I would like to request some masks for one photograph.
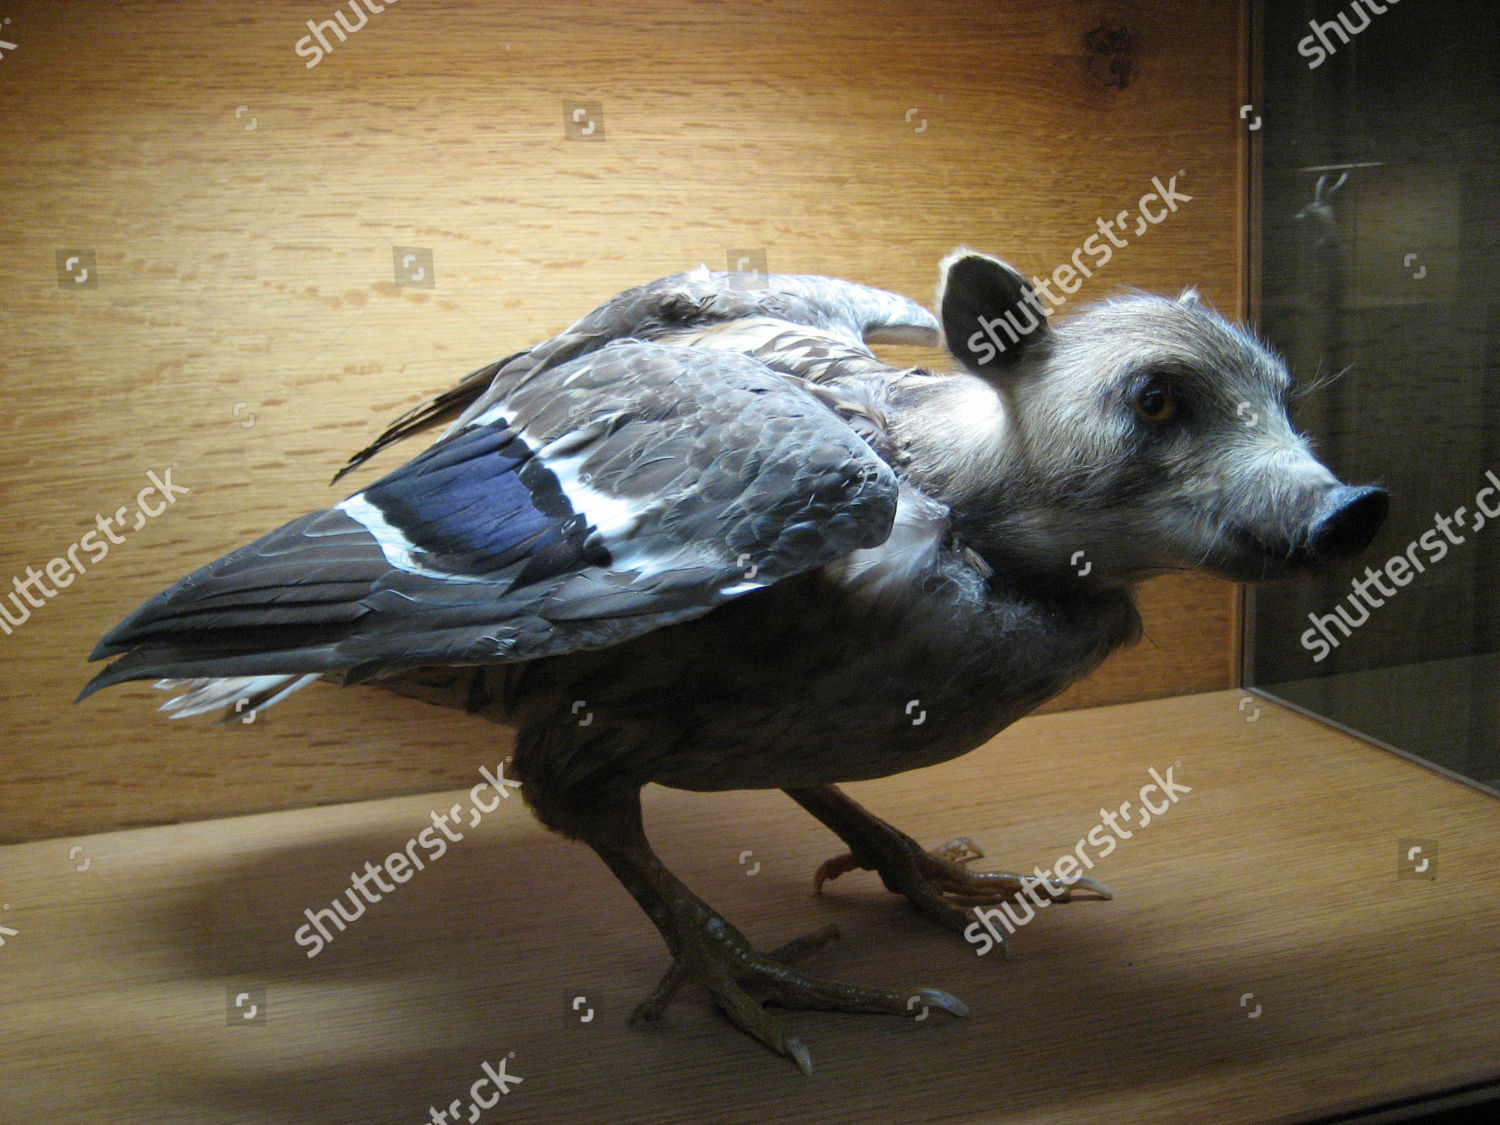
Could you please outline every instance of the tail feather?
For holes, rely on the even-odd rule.
[[[275,675],[159,680],[153,686],[160,690],[184,692],[168,700],[158,709],[174,719],[186,718],[221,709],[225,710],[224,721],[272,706],[293,692],[320,678],[318,673],[299,675]]]

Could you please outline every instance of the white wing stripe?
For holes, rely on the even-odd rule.
[[[447,581],[480,583],[492,580],[482,575],[467,575],[435,570],[422,565],[414,556],[415,545],[408,540],[400,529],[388,522],[381,511],[359,492],[334,506],[340,511],[363,526],[379,546],[389,565],[408,573]]]

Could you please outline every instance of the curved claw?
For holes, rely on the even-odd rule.
[[[957,837],[935,848],[931,854],[938,858],[966,864],[984,857],[984,852],[970,837]]]
[[[1065,902],[1073,900],[1073,894],[1080,889],[1090,891],[1101,900],[1112,900],[1113,896],[1112,892],[1104,883],[1087,876],[1077,876],[1064,883],[1061,889],[1061,896],[1055,900]],[[1047,891],[1052,892],[1053,888],[1049,887]]]
[[[913,991],[912,998],[920,998],[927,1006],[941,1010],[957,1018],[968,1017],[970,1010],[967,1005],[954,995],[943,990],[921,986]],[[907,1000],[910,1009],[911,1000]]]
[[[812,1062],[810,1053],[805,1045],[798,1039],[794,1037],[786,1037],[783,1041],[783,1045],[787,1053],[806,1076],[811,1077],[812,1073]]]
[[[823,883],[854,870],[861,869],[862,865],[856,860],[852,853],[846,852],[830,858],[819,865],[814,874],[814,894],[820,894]]]

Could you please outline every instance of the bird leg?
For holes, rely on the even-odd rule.
[[[638,795],[633,795],[627,807],[616,805],[606,813],[596,808],[583,838],[594,848],[662,933],[674,960],[654,991],[636,1008],[630,1022],[659,1019],[681,984],[692,980],[706,987],[719,1007],[735,1025],[778,1054],[788,1056],[806,1073],[811,1074],[811,1059],[807,1048],[764,1009],[767,1002],[787,1009],[812,1009],[911,1015],[918,1002],[958,1016],[967,1015],[967,1007],[950,994],[928,987],[891,992],[805,977],[790,967],[793,961],[827,944],[838,935],[834,925],[765,954],[756,951],[746,938],[667,870],[651,849],[644,832]]]
[[[1099,881],[1083,876],[1067,881],[1047,881],[1010,872],[974,872],[965,866],[984,854],[971,840],[959,838],[928,852],[914,840],[875,816],[832,785],[788,790],[784,791],[844,840],[852,850],[823,862],[815,874],[815,891],[819,893],[824,882],[856,869],[876,870],[889,891],[905,895],[917,912],[959,933],[974,919],[964,907],[995,904],[1006,899],[1018,899],[1029,888],[1055,902],[1070,901],[1075,890],[1084,889],[1103,899],[1113,898],[1111,892]]]

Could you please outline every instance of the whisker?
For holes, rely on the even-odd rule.
[[[1320,374],[1316,376],[1307,384],[1294,387],[1291,392],[1291,397],[1301,399],[1309,396],[1336,382],[1352,369],[1353,364],[1349,364],[1339,371],[1331,374]]]

